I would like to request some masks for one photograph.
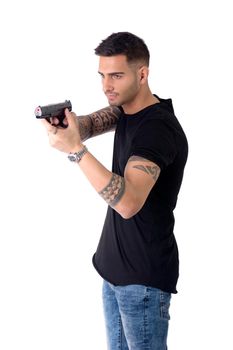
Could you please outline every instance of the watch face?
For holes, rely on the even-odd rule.
[[[73,153],[69,153],[68,158],[70,161],[75,162],[80,162],[80,161],[85,153],[87,153],[88,150],[87,149],[85,145],[82,150],[78,152]]]
[[[68,156],[69,160],[74,162],[75,160],[76,162],[77,158],[76,154],[69,154]]]

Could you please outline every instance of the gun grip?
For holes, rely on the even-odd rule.
[[[51,117],[46,117],[45,119],[52,125],[62,128],[66,128],[69,126],[63,123],[63,122],[65,118],[66,117],[55,117],[57,118],[59,122],[56,124],[55,124],[51,121]]]

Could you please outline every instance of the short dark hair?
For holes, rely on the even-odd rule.
[[[148,67],[149,65],[150,53],[144,41],[140,38],[133,34],[129,32],[118,32],[112,34],[105,39],[97,46],[95,50],[95,54],[99,56],[106,56],[125,55],[129,63],[133,63],[136,61],[143,61]]]

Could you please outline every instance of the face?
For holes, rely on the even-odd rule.
[[[103,90],[107,98],[110,105],[121,106],[133,103],[139,93],[141,86],[141,77],[140,66],[137,64],[128,64],[127,60],[125,55],[118,55],[109,57],[100,56],[99,63],[99,73],[101,77],[102,81]]]

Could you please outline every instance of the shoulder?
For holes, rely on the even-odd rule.
[[[179,121],[174,112],[173,108],[169,109],[162,102],[152,106],[147,109],[145,114],[141,120],[139,132],[156,133],[162,133],[169,134],[174,137],[185,137],[184,131]]]

